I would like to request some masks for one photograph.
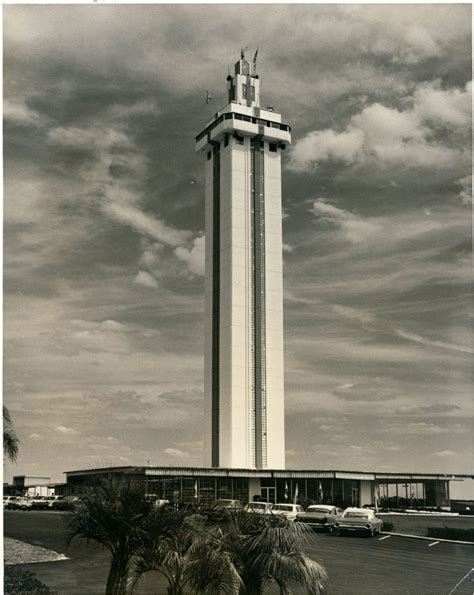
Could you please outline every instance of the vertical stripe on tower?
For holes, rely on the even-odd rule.
[[[219,143],[213,143],[213,192],[212,196],[213,230],[212,247],[213,251],[212,264],[212,436],[211,453],[212,467],[219,467],[219,419],[220,415],[219,404],[220,380],[220,360],[219,356],[220,342],[220,147]]]

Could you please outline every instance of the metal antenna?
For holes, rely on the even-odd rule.
[[[253,61],[254,69],[254,73],[256,73],[257,63],[257,58],[259,47],[258,45],[254,55]]]

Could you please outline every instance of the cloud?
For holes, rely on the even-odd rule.
[[[188,248],[180,246],[175,249],[175,255],[182,261],[186,263],[188,271],[192,274],[200,276],[204,275],[205,271],[205,236],[199,236],[193,240],[192,246]]]
[[[455,88],[447,89],[443,89],[439,81],[421,84],[415,91],[413,97],[413,115],[422,121],[437,125],[451,126],[455,129],[470,126],[471,122],[472,88],[472,82],[467,83],[464,89]]]
[[[438,451],[433,453],[434,455],[435,456],[443,458],[448,457],[452,457],[457,456],[457,453],[453,451],[449,450],[444,450],[442,451]]]
[[[461,186],[461,190],[459,194],[459,199],[460,197],[462,203],[467,205],[471,205],[473,200],[472,193],[472,175],[468,175],[456,181],[457,185]]]
[[[3,102],[3,117],[6,122],[12,122],[16,124],[27,126],[42,126],[46,124],[48,120],[38,112],[26,105],[26,103],[21,101],[5,98]]]
[[[139,271],[134,279],[134,283],[147,287],[156,289],[158,287],[158,283],[156,279],[151,275],[145,271]]]
[[[432,347],[438,347],[444,349],[452,350],[470,354],[474,353],[474,350],[468,346],[458,345],[441,341],[433,340],[421,336],[414,333],[407,332],[400,329],[396,329],[394,333],[402,338],[413,342]]]
[[[37,433],[33,433],[29,435],[28,434],[28,438],[32,440],[41,440],[42,438],[43,437],[39,434]]]
[[[462,410],[458,405],[450,403],[435,403],[427,405],[408,405],[402,406],[397,409],[397,413],[404,414],[416,415],[437,414],[444,415],[452,413],[457,414]]]
[[[163,451],[165,455],[180,459],[185,459],[189,458],[189,453],[178,449],[172,448],[167,448]]]
[[[291,152],[291,166],[297,171],[305,171],[318,164],[318,162],[330,160],[341,161],[347,163],[352,163],[361,158],[364,139],[363,131],[352,128],[344,132],[339,133],[330,129],[308,133],[303,139],[298,141]]]
[[[72,428],[64,426],[55,426],[55,431],[61,434],[68,435],[78,435],[79,433],[78,431]]]
[[[354,243],[363,242],[377,234],[380,229],[379,225],[369,220],[364,219],[353,214],[346,210],[337,207],[327,202],[327,199],[319,198],[314,201],[312,211],[321,221],[329,223],[333,225],[341,232],[341,236],[346,240]]]
[[[463,90],[457,88],[444,90],[436,83],[423,83],[417,87],[411,99],[411,106],[404,110],[384,106],[380,103],[374,103],[352,116],[345,130],[339,132],[333,129],[319,130],[310,132],[297,142],[291,153],[290,166],[296,171],[311,171],[320,163],[326,161],[340,161],[346,164],[372,164],[382,166],[395,166],[432,168],[430,167],[450,168],[461,160],[467,167],[468,159],[467,137],[464,131],[470,120],[471,85],[467,85]],[[447,126],[445,137],[441,140],[436,138],[435,127],[439,125]],[[458,133],[464,136],[464,141],[460,143],[456,137]]]
[[[109,117],[115,120],[122,121],[139,116],[156,116],[160,113],[160,109],[155,100],[149,99],[140,100],[130,104],[117,103],[110,106],[107,112]]]
[[[377,319],[370,313],[347,306],[343,306],[335,304],[332,306],[332,310],[343,317],[352,320],[354,320],[363,324],[367,324],[374,323]]]
[[[105,202],[102,207],[103,212],[116,220],[126,224],[138,232],[143,233],[162,243],[173,247],[178,246],[185,242],[190,236],[190,232],[175,229],[152,216],[145,213],[136,207],[116,202]]]
[[[51,144],[59,145],[63,147],[71,147],[77,149],[89,148],[100,149],[130,149],[132,145],[127,135],[120,131],[112,128],[98,127],[91,126],[87,128],[71,127],[64,127],[54,128],[48,131],[48,139]]]

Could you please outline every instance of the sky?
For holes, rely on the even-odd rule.
[[[283,200],[286,445],[287,467],[385,471],[473,473],[472,327],[471,270],[471,5],[63,5],[4,5],[4,402],[9,408],[21,442],[19,463],[5,465],[6,480],[13,474],[35,474],[63,480],[62,471],[110,465],[202,465],[204,269],[204,156],[194,152],[194,137],[226,100],[226,76],[245,45],[251,55],[259,45],[258,64],[264,105],[273,105],[292,128],[293,145],[283,155],[282,180]],[[209,89],[214,102],[204,102]]]

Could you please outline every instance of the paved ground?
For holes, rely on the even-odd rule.
[[[330,579],[329,595],[385,594],[402,595],[447,595],[460,579],[474,567],[474,546],[466,546],[434,542],[394,537],[382,538],[369,538],[354,536],[337,537],[332,535],[316,534],[307,550],[311,556],[322,561],[328,571]],[[36,512],[6,511],[4,517],[5,535],[66,554],[71,559],[64,561],[24,565],[35,572],[37,577],[60,594],[75,595],[90,593],[103,593],[107,574],[109,558],[107,553],[91,545],[87,546],[79,541],[67,546],[65,514],[52,512]],[[151,577],[138,592],[143,593],[166,594],[164,582]],[[474,591],[474,582],[467,580],[455,591],[456,595],[471,595]]]
[[[330,578],[329,593],[333,595],[357,594],[430,595],[447,595],[460,579],[474,567],[474,546],[465,546],[440,542],[420,540],[407,538],[379,536],[373,538],[346,536],[317,535],[309,550],[311,557],[320,560],[326,568]],[[474,583],[466,583],[464,591],[460,587],[456,594],[474,593]]]

